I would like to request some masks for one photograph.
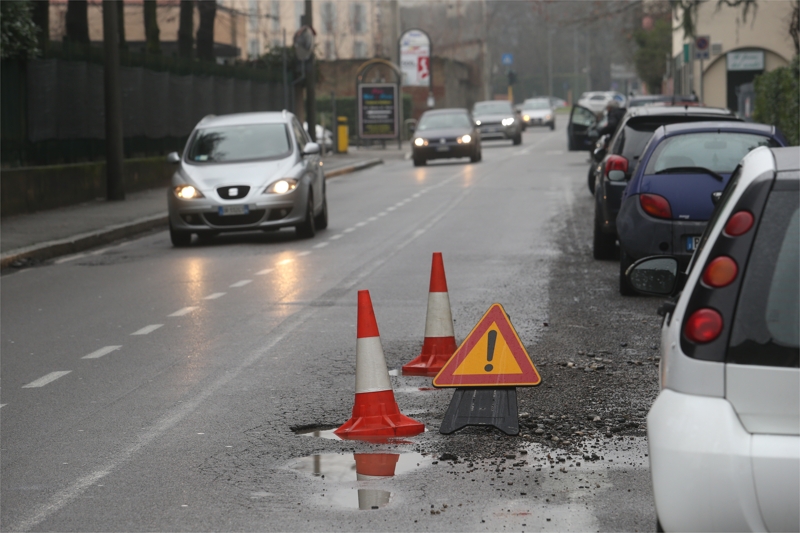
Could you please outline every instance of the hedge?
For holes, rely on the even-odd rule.
[[[779,68],[756,77],[754,84],[756,96],[753,115],[754,121],[777,126],[793,146],[800,145],[800,56],[795,56],[790,66]]]

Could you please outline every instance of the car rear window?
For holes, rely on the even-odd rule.
[[[800,211],[798,189],[792,190],[773,190],[763,212],[745,273],[735,313],[728,351],[728,361],[740,364],[791,367],[798,367],[800,362]]]
[[[198,164],[218,162],[233,162],[274,158],[288,155],[291,150],[291,144],[287,127],[282,123],[211,127],[197,130],[192,140],[187,156],[189,162]]]
[[[437,129],[458,128],[471,129],[471,123],[469,117],[463,113],[449,113],[447,114],[435,114],[423,116],[417,128],[418,131]]]
[[[676,168],[702,167],[718,173],[730,174],[746,154],[759,146],[775,147],[779,145],[764,135],[748,133],[718,131],[712,132],[687,133],[668,138],[662,141],[649,159],[645,173],[654,174]]]

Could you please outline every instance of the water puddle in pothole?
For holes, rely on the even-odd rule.
[[[297,459],[289,463],[289,468],[315,477],[324,483],[319,503],[363,510],[373,510],[383,508],[391,502],[392,494],[385,485],[392,478],[430,465],[435,458],[417,453],[394,454],[382,453],[357,453],[348,455],[334,454],[320,454]]]
[[[383,437],[379,436],[373,437],[361,437],[357,439],[343,439],[334,433],[336,428],[325,429],[317,428],[310,428],[294,431],[297,435],[327,439],[332,440],[356,440],[365,442],[369,442],[377,444],[412,444],[413,442],[403,437]],[[425,432],[427,432],[429,428],[425,427]],[[409,412],[410,415],[415,413]]]

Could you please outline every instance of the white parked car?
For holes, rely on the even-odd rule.
[[[633,264],[627,271],[628,279],[639,292],[665,295],[679,291],[682,280],[686,282],[679,297],[663,305],[660,375],[662,389],[647,417],[650,464],[659,531],[800,531],[800,233],[800,148],[760,148],[746,155],[725,188],[685,275],[677,275],[677,260],[668,256],[648,257]]]

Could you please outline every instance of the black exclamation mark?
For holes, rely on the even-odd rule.
[[[488,362],[492,362],[496,342],[497,332],[491,329],[488,334],[487,360]],[[486,364],[485,367],[485,371],[490,372],[494,369],[492,364]]]

